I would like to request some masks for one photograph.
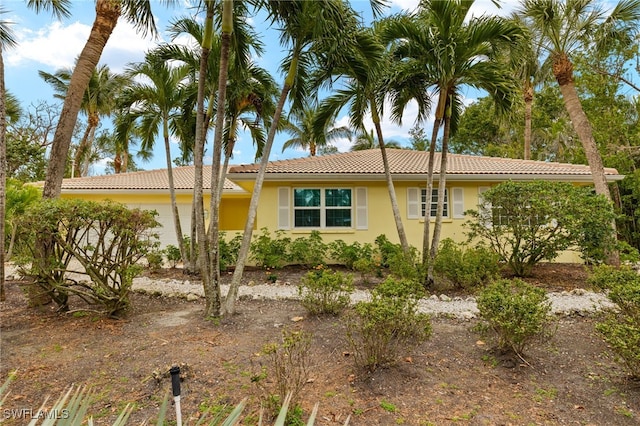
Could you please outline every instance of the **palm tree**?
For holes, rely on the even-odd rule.
[[[156,30],[153,16],[151,10],[151,2],[132,0],[115,1],[111,0],[96,0],[96,16],[86,44],[79,56],[69,82],[69,86],[55,133],[43,191],[43,198],[55,198],[59,196],[64,175],[66,161],[74,129],[81,106],[83,97],[89,83],[93,71],[96,67],[105,46],[117,24],[119,18],[123,17],[141,31],[143,35],[150,31],[154,35]],[[28,0],[28,6],[34,8],[37,12],[45,9],[51,9],[60,16],[69,16],[69,0]],[[175,0],[164,0],[165,3],[175,3]]]
[[[306,101],[301,110],[293,111],[290,115],[288,123],[285,124],[284,130],[292,137],[284,142],[282,152],[290,148],[300,148],[304,150],[309,150],[310,156],[315,156],[318,149],[324,147],[331,141],[342,138],[350,138],[352,133],[348,127],[342,126],[329,129],[330,123],[323,123],[323,129],[319,132],[314,132],[314,121],[316,118],[316,109],[311,105],[312,101]],[[315,133],[319,133],[316,137]]]
[[[409,246],[400,213],[386,150],[387,145],[384,140],[381,123],[383,101],[386,93],[386,83],[383,77],[388,71],[388,58],[384,54],[384,48],[372,29],[359,29],[357,33],[347,62],[336,67],[334,74],[344,78],[344,85],[337,93],[325,99],[321,104],[318,123],[323,123],[336,114],[344,107],[348,105],[350,125],[366,134],[363,121],[367,113],[371,117],[376,133],[376,138],[371,134],[370,142],[378,141],[373,147],[379,147],[382,160],[393,215],[400,243],[405,253],[409,253]],[[319,79],[333,80],[332,75],[321,72]]]
[[[308,79],[311,63],[330,69],[334,64],[346,62],[346,46],[350,45],[353,37],[347,32],[356,27],[357,21],[351,9],[341,0],[321,0],[312,2],[303,0],[270,0],[265,3],[271,22],[280,24],[281,34],[281,42],[289,47],[289,53],[281,66],[286,75],[262,155],[250,202],[249,210],[236,266],[224,306],[224,312],[230,314],[235,311],[235,301],[249,251],[257,211],[257,207],[271,150],[285,102],[291,93],[293,110],[300,108],[303,101],[308,98]]]
[[[535,86],[545,80],[549,77],[549,67],[545,66],[541,63],[541,52],[540,33],[534,28],[527,28],[526,21],[520,19],[516,13],[512,18],[525,29],[525,36],[520,42],[515,44],[512,49],[504,53],[507,57],[507,63],[521,83],[524,106],[524,136],[523,159],[527,160],[531,159],[532,123],[532,112],[535,90]]]
[[[592,127],[584,111],[576,90],[573,75],[573,67],[572,56],[580,52],[591,51],[601,51],[615,42],[626,45],[632,43],[632,34],[636,34],[640,19],[640,0],[622,0],[606,13],[602,5],[591,0],[525,0],[517,13],[533,28],[540,32],[542,49],[547,52],[552,65],[553,73],[559,85],[565,105],[574,128],[582,144],[593,178],[596,192],[612,199],[604,172],[602,159],[592,132]]]
[[[217,216],[224,177],[224,172],[220,174],[220,156],[225,151],[225,168],[232,151],[239,127],[245,126],[249,129],[260,151],[264,136],[258,121],[269,123],[270,113],[274,110],[272,100],[275,89],[275,83],[265,70],[250,63],[250,50],[261,53],[263,48],[256,35],[246,21],[247,10],[244,2],[223,3],[223,10],[226,6],[227,13],[221,13],[225,31],[229,32],[231,52],[226,60],[229,64],[224,81],[226,101],[218,99],[221,66],[222,52],[222,36],[218,37],[213,33],[215,2],[204,2],[206,16],[203,27],[192,19],[180,19],[171,24],[170,31],[174,37],[184,33],[190,35],[200,46],[199,53],[181,46],[167,45],[161,49],[163,56],[185,63],[190,68],[194,82],[199,74],[207,78],[198,78],[195,96],[188,100],[183,107],[186,122],[191,120],[192,110],[196,109],[193,153],[195,170],[193,215],[197,233],[199,266],[207,301],[206,316],[216,316],[220,315],[219,271],[217,267],[218,223]],[[202,187],[203,153],[208,128],[214,113],[218,115],[215,120],[223,119],[221,141],[214,141],[214,156],[212,176],[212,201],[209,233],[205,228]],[[250,124],[247,114],[250,110],[258,112]],[[232,20],[232,32],[228,28],[228,19]],[[215,152],[216,142],[221,152]],[[229,6],[233,6],[233,13],[229,13]]]
[[[122,92],[123,103],[129,106],[129,113],[136,122],[141,136],[143,149],[150,149],[154,145],[159,132],[164,143],[170,196],[176,235],[182,259],[187,259],[175,192],[170,144],[170,123],[177,118],[179,109],[182,104],[183,94],[182,86],[188,71],[187,67],[172,67],[152,52],[148,52],[143,63],[134,64],[126,71],[126,75],[133,80],[142,76],[144,79],[133,83]]]
[[[432,191],[436,141],[440,128],[444,124],[438,186],[438,198],[433,237],[430,242],[429,205],[425,209],[425,222],[423,244],[423,263],[428,266],[427,283],[432,282],[433,262],[439,243],[446,185],[447,147],[450,131],[454,131],[462,105],[461,87],[468,85],[487,91],[496,103],[497,109],[503,111],[509,108],[516,83],[508,76],[495,60],[498,52],[496,47],[503,43],[512,43],[522,35],[521,29],[511,21],[497,17],[473,17],[468,15],[474,0],[455,0],[427,1],[421,2],[416,16],[402,15],[388,19],[381,30],[384,40],[390,42],[394,57],[398,60],[391,84],[395,115],[401,116],[403,108],[410,99],[418,101],[420,118],[424,119],[430,108],[430,91],[437,97],[433,130],[431,138],[426,191],[428,200]]]
[[[359,132],[356,136],[354,141],[350,149],[352,151],[358,151],[372,149],[376,149],[379,145],[376,137],[375,137],[373,129],[369,131],[363,130]],[[399,142],[392,140],[386,140],[385,143],[386,148],[393,148],[397,149],[402,148],[401,144]]]
[[[6,115],[7,110],[5,100],[7,99],[5,86],[3,53],[4,49],[12,47],[16,44],[13,33],[9,27],[10,23],[4,20],[0,20],[0,301],[6,300],[5,287],[5,272],[4,268],[5,254],[5,217],[6,195],[6,172],[7,168],[6,149]],[[0,15],[7,12],[4,8],[0,7]]]
[[[87,115],[88,123],[82,138],[75,152],[72,169],[72,176],[84,176],[88,174],[90,150],[95,138],[95,132],[99,125],[101,116],[110,116],[114,110],[116,100],[121,89],[130,83],[125,76],[112,73],[107,65],[102,64],[93,70],[88,86],[83,96],[80,110]],[[55,97],[62,100],[66,97],[73,69],[61,69],[52,74],[39,70],[39,76],[52,86],[55,92]]]

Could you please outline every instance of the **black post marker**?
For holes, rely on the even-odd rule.
[[[181,414],[180,399],[181,390],[180,387],[180,370],[179,366],[173,366],[170,370],[172,389],[175,404],[176,416],[176,422],[177,426],[182,426]]]

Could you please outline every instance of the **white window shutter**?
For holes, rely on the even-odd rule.
[[[290,229],[290,187],[279,187],[278,190],[278,229],[282,230],[286,230]]]
[[[483,218],[484,216],[484,224],[487,228],[492,226],[491,213],[492,205],[483,198],[483,193],[487,191],[491,188],[487,186],[479,186],[478,189],[478,211]]]
[[[455,219],[459,219],[464,218],[464,188],[455,187],[451,189],[452,193],[453,217]]]
[[[368,212],[367,187],[357,187],[356,190],[356,229],[364,230],[368,229]]]
[[[488,186],[481,186],[479,187],[478,188],[478,207],[481,208],[491,208],[490,204],[486,203],[482,194],[490,189],[490,187]]]
[[[420,188],[407,188],[407,219],[417,219],[421,218],[421,212],[420,208],[421,200],[421,195]]]

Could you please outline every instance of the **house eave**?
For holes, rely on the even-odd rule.
[[[576,182],[583,183],[593,183],[592,176],[588,174],[535,174],[529,173],[525,174],[509,173],[451,173],[446,176],[447,181],[469,181],[500,182],[509,180],[522,181],[542,180]],[[364,181],[385,181],[385,174],[365,173],[358,174],[352,173],[267,173],[264,181],[321,181],[325,182]],[[392,179],[398,182],[427,180],[427,174],[393,174]],[[231,173],[226,176],[231,180],[237,182],[243,181],[248,182],[254,181],[257,175],[256,173]],[[606,175],[607,181],[611,182],[623,180],[624,175]],[[435,173],[433,181],[439,181],[439,174]]]

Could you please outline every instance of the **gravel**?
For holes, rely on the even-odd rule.
[[[606,308],[614,307],[612,303],[602,293],[596,293],[582,289],[576,289],[571,291],[555,292],[547,293],[552,306],[552,312],[558,315],[573,316],[571,315],[587,316]],[[419,301],[418,310],[436,316],[450,317],[469,320],[475,318],[478,313],[475,297],[450,297],[446,295],[432,295]],[[171,297],[180,297],[194,301],[204,297],[203,289],[200,282],[196,282],[167,279],[151,279],[147,277],[134,278],[133,290]],[[239,298],[245,300],[259,299],[264,300],[299,300],[298,287],[287,283],[276,282],[276,284],[266,284],[242,285],[239,289]],[[367,300],[370,296],[366,290],[355,290],[351,296],[352,303]],[[223,295],[227,294],[229,285],[221,285],[221,291]]]

